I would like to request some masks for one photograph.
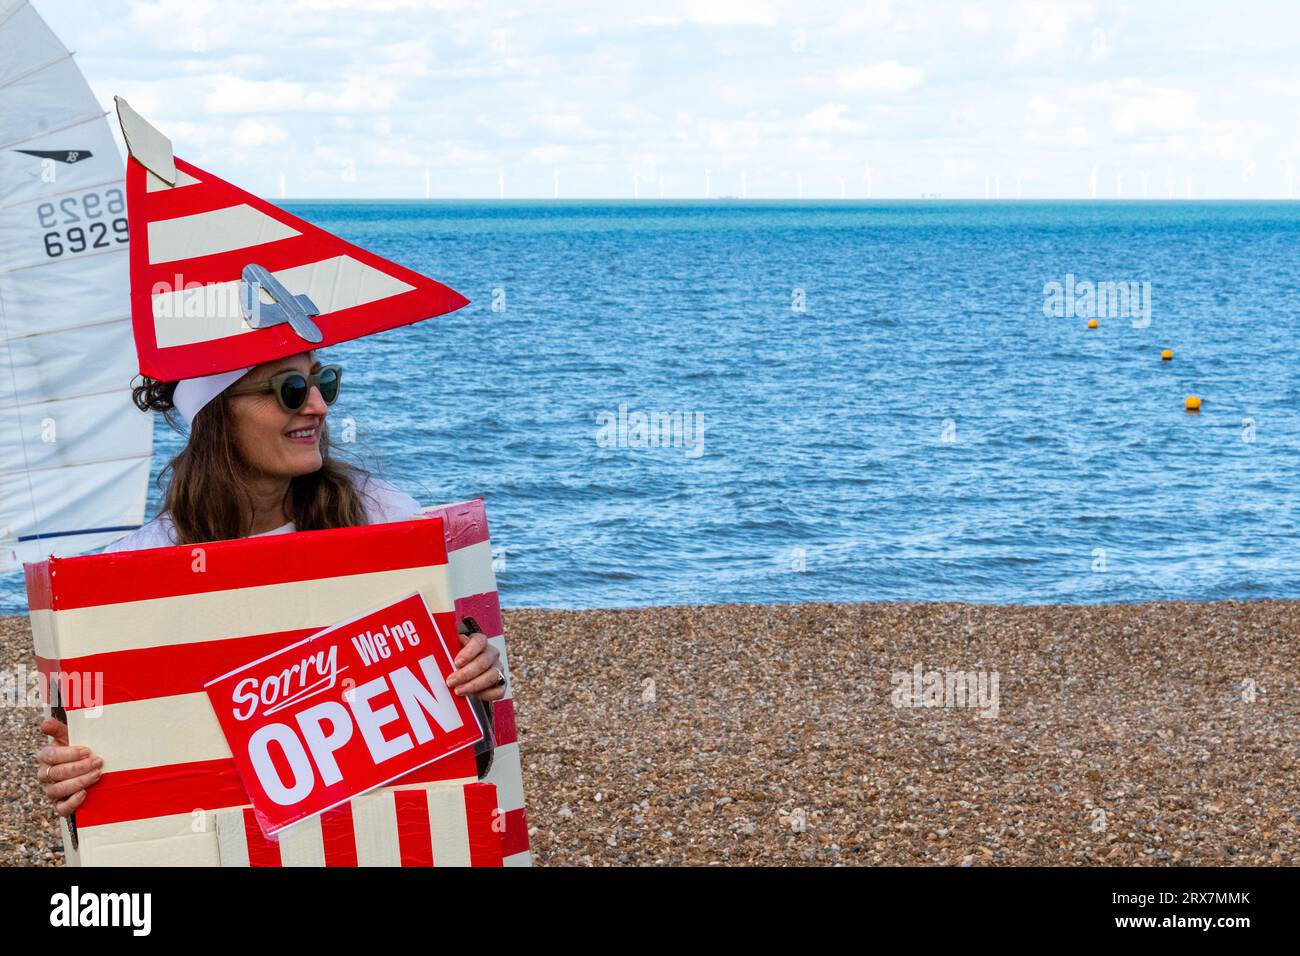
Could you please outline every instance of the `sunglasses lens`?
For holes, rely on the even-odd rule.
[[[320,372],[318,384],[322,398],[326,405],[332,405],[338,397],[340,385],[340,378],[337,370],[333,368],[326,368]]]
[[[282,406],[289,411],[297,411],[306,403],[309,392],[308,380],[300,374],[295,373],[286,377],[280,384],[279,396]]]

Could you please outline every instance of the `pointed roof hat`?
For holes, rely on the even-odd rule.
[[[129,155],[126,174],[132,321],[141,374],[162,381],[178,381],[176,405],[188,421],[208,401],[254,365],[442,315],[463,307],[469,301],[451,288],[362,249],[174,156],[171,142],[120,98],[114,97]]]

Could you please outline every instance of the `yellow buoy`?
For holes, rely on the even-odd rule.
[[[1098,327],[1098,323],[1096,319],[1092,319],[1088,321],[1087,327],[1090,329],[1095,329]]]
[[[1162,351],[1161,356],[1162,361],[1168,361],[1172,360],[1173,356],[1172,350],[1167,349]]]
[[[1201,399],[1198,397],[1193,395],[1186,398],[1185,403],[1185,409],[1189,412],[1199,412],[1201,405]]]

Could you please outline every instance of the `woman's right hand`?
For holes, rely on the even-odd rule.
[[[66,816],[76,810],[84,801],[87,788],[99,780],[102,774],[102,758],[92,755],[88,748],[81,746],[68,746],[67,725],[53,717],[47,717],[40,726],[41,732],[55,739],[40,749],[36,755],[38,764],[37,777],[47,798],[52,802],[59,816]]]

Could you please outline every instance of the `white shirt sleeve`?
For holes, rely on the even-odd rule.
[[[381,479],[370,477],[360,489],[369,524],[375,524],[406,520],[419,516],[421,506],[413,497]]]
[[[176,544],[174,528],[168,515],[164,513],[127,535],[113,542],[103,549],[103,553],[108,553],[166,547]]]

